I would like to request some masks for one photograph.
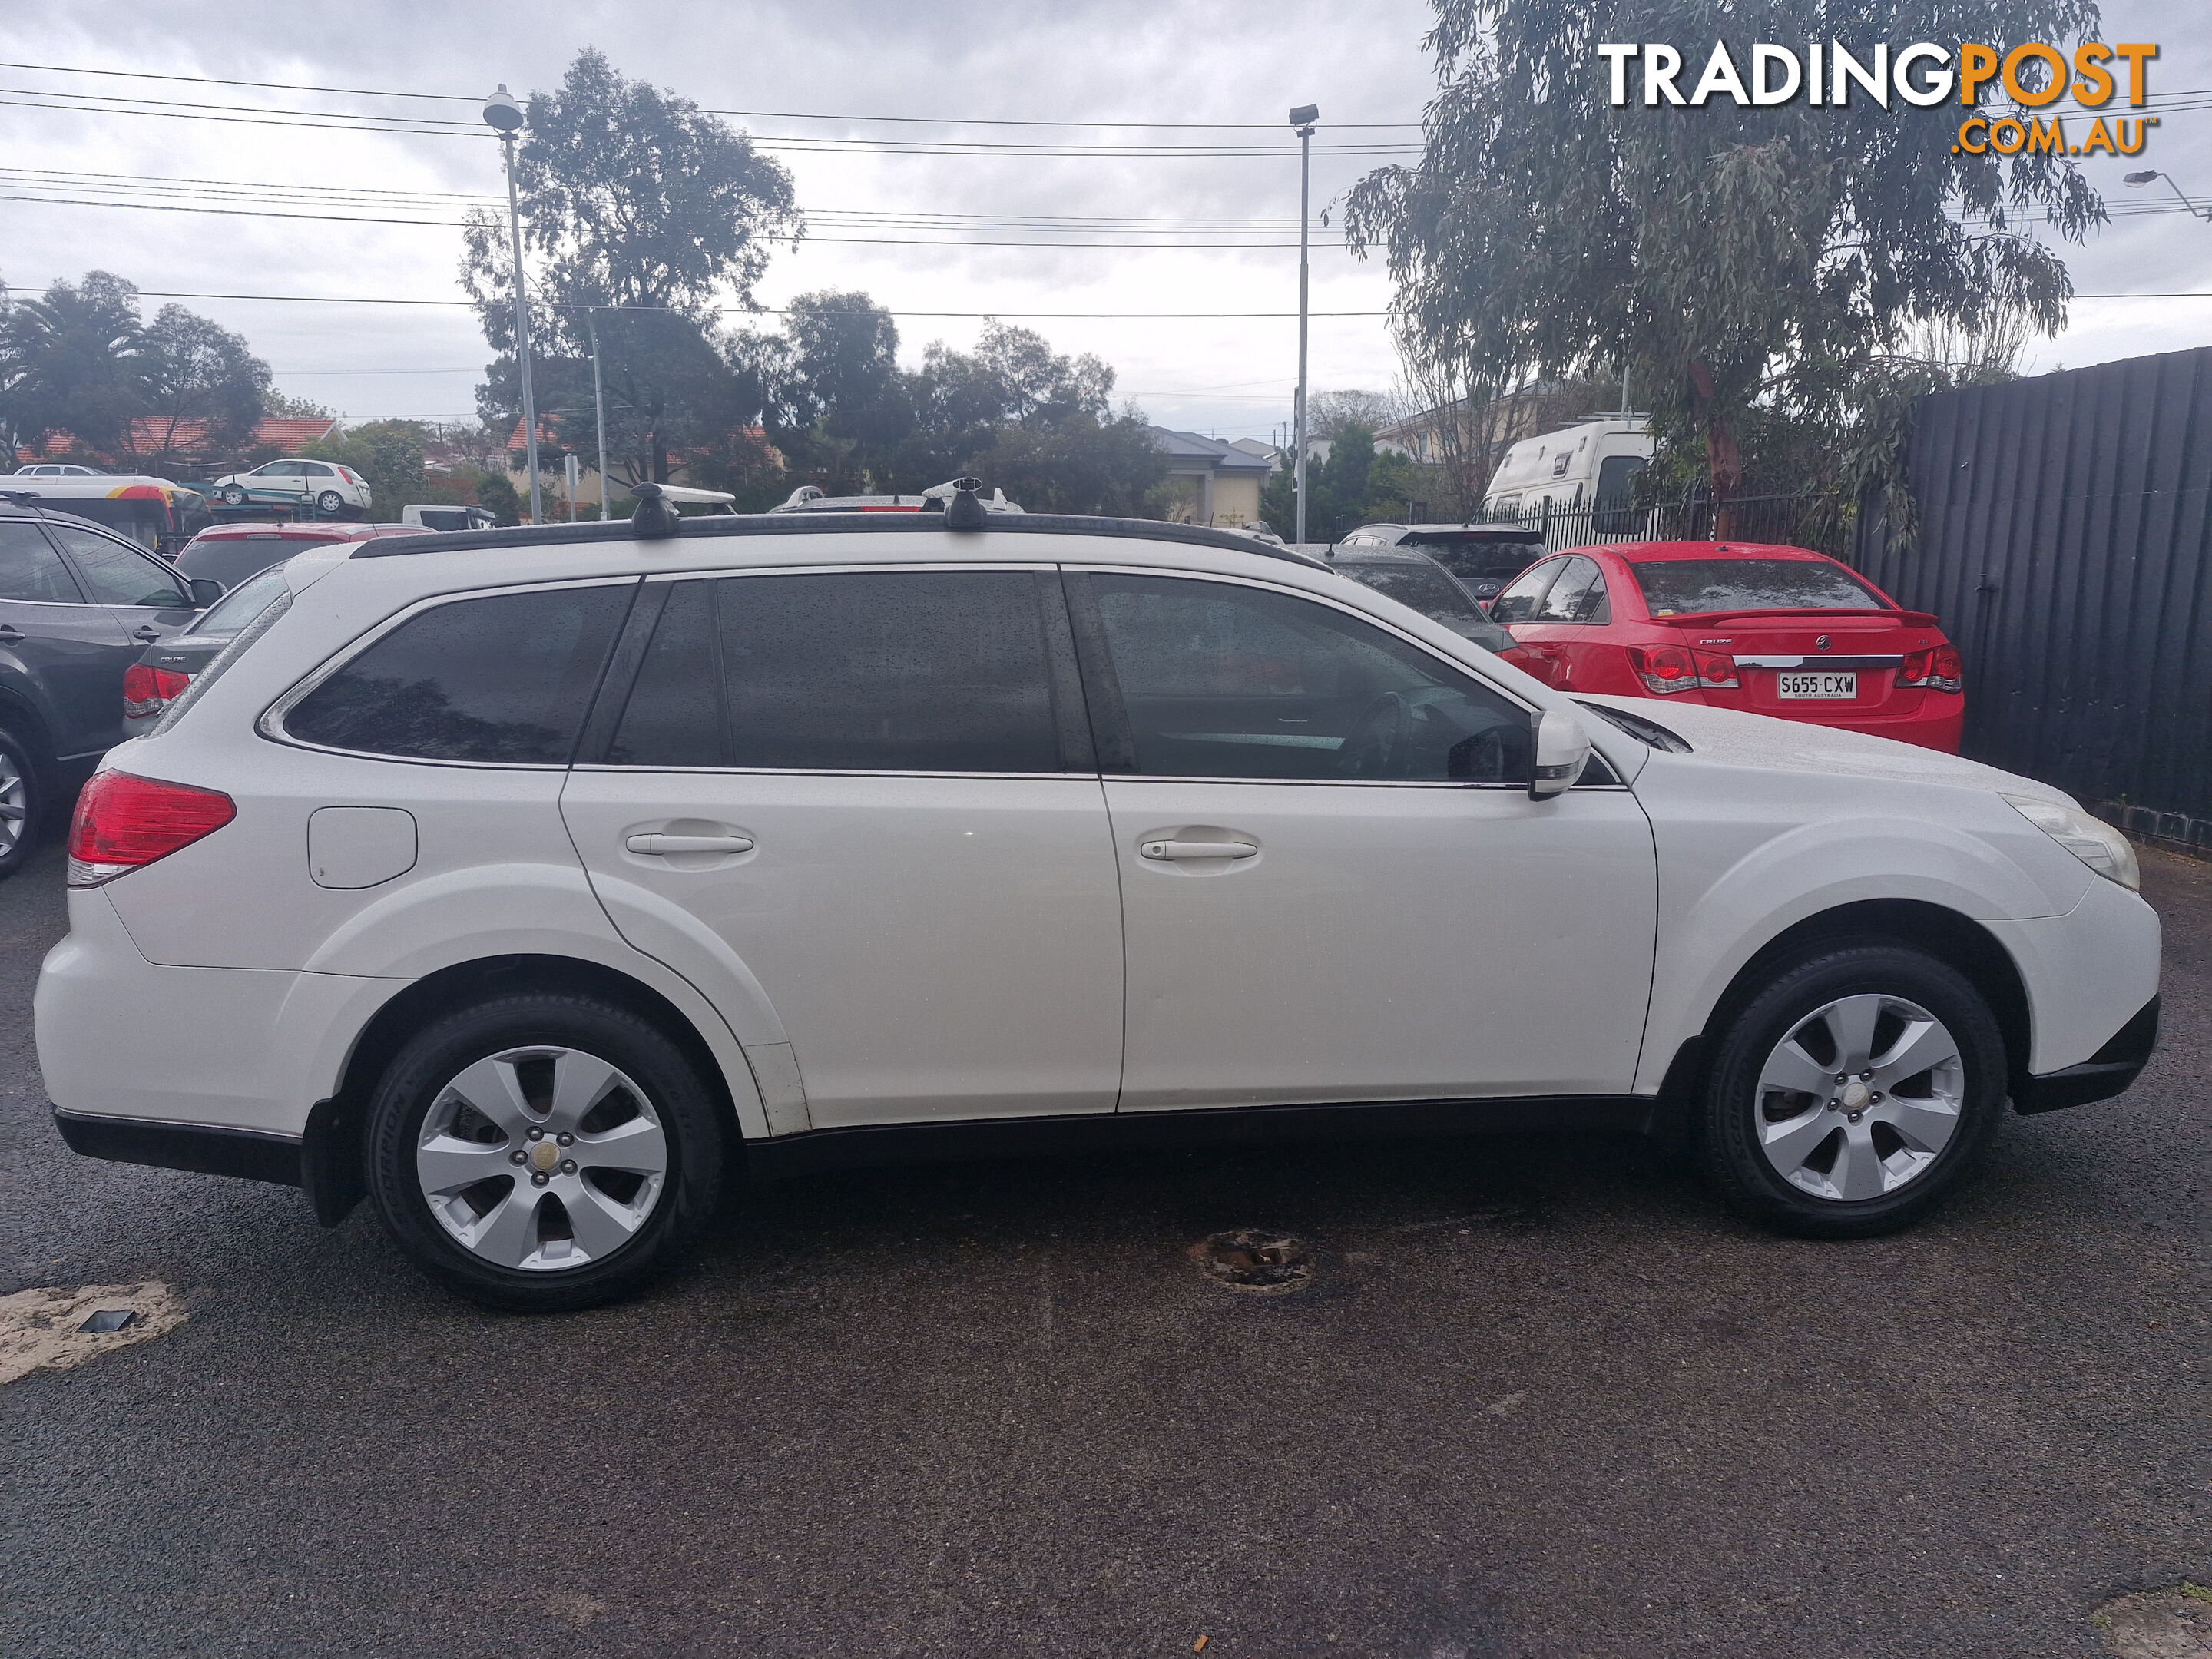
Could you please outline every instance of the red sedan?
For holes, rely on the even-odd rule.
[[[1586,547],[1557,553],[1534,565],[1491,601],[1490,612],[1519,642],[1509,659],[1559,690],[1672,698],[1830,726],[1957,753],[1965,714],[1960,658],[1930,614],[1906,611],[1838,561],[1801,548],[1768,544],[1668,542]]]

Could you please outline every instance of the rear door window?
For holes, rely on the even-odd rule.
[[[1887,605],[1844,566],[1826,559],[1703,558],[1632,562],[1631,567],[1653,617],[1744,611],[1884,610]]]
[[[1045,773],[1090,769],[1088,757],[1062,752],[1083,744],[1082,717],[1064,647],[1056,671],[1053,638],[1066,629],[1056,575],[1033,572],[909,571],[731,577],[675,584],[617,725],[606,761],[619,765],[844,771]]]
[[[635,592],[635,582],[505,593],[456,600],[419,612],[379,638],[314,688],[283,719],[286,734],[309,744],[390,757],[506,764],[567,765],[584,715],[597,690],[608,652]]]
[[[0,599],[78,605],[84,599],[64,562],[33,523],[18,520],[0,522]]]
[[[1594,561],[1578,555],[1563,561],[1559,573],[1528,619],[1532,623],[1579,624],[1607,621],[1607,591],[1601,571]]]

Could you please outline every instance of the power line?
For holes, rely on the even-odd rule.
[[[885,124],[1061,129],[1237,131],[1249,130],[1276,131],[1281,124],[1274,122],[1147,122],[1048,120],[836,114],[817,112],[707,109],[704,113],[744,118],[813,120]],[[84,75],[343,95],[382,97],[477,104],[484,94],[453,94],[271,82],[217,77],[92,69],[0,61],[0,67],[61,74]],[[1419,123],[1331,122],[1331,127],[1347,130],[1419,130]]]

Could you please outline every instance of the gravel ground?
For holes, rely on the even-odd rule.
[[[366,1208],[327,1233],[287,1189],[76,1159],[48,1121],[28,1025],[38,959],[64,927],[58,848],[0,888],[0,1291],[166,1280],[190,1317],[161,1338],[0,1389],[0,1654],[1063,1655],[1265,1656],[2088,1655],[2105,1650],[2090,1616],[2113,1595],[2212,1577],[2212,1436],[2206,1435],[2212,1119],[2205,1101],[2212,866],[2146,853],[2147,889],[2167,921],[2167,1036],[2144,1080],[2122,1101],[2009,1124],[1983,1177],[1936,1220],[1904,1237],[1849,1245],[1778,1239],[1738,1224],[1662,1158],[1632,1141],[1562,1137],[1085,1158],[821,1177],[742,1195],[696,1272],[632,1304],[552,1320],[495,1316],[445,1297],[403,1264]],[[1239,1226],[1287,1231],[1311,1247],[1311,1280],[1278,1297],[1224,1289],[1190,1259],[1197,1240]]]

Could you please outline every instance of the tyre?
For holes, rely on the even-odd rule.
[[[386,1068],[369,1105],[367,1182],[387,1227],[418,1266],[444,1285],[487,1307],[551,1313],[595,1305],[627,1293],[681,1261],[711,1218],[722,1178],[721,1113],[689,1060],[658,1028],[613,1004],[566,994],[517,994],[468,1007],[435,1021],[407,1042]]]
[[[42,804],[41,777],[27,745],[9,731],[0,727],[0,878],[11,874],[21,866],[35,841]]]
[[[226,485],[220,491],[220,498],[226,506],[234,507],[241,507],[246,504],[247,497],[244,488],[235,485]]]
[[[1835,947],[1782,971],[1736,1012],[1720,1038],[1703,1104],[1700,1147],[1707,1175],[1737,1210],[1784,1231],[1826,1237],[1869,1237],[1906,1226],[1932,1210],[1958,1185],[1995,1135],[2006,1099],[2008,1074],[2002,1036],[1987,1003],[1969,981],[1950,965],[1905,945],[1870,944]]]
[[[316,505],[318,511],[325,516],[335,517],[345,505],[343,496],[336,490],[325,490],[319,493],[316,498]]]

